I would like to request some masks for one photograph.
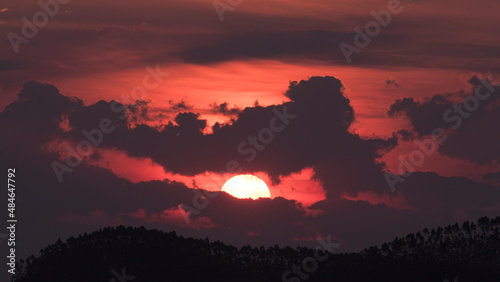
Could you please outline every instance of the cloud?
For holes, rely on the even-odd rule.
[[[229,108],[228,104],[229,103],[225,102],[220,104],[215,104],[215,103],[210,105],[212,109],[213,112],[220,113],[226,116],[237,116],[241,111],[241,109],[237,107]],[[255,104],[258,105],[258,104],[259,103]]]
[[[401,116],[407,118],[411,123],[414,132],[421,136],[431,135],[436,128],[442,128],[446,133],[447,139],[439,148],[440,153],[474,162],[481,165],[495,163],[500,157],[500,150],[497,145],[500,140],[500,131],[493,129],[497,128],[496,123],[500,118],[500,106],[498,102],[500,90],[497,86],[490,86],[493,91],[492,93],[480,83],[478,78],[474,76],[469,81],[474,87],[468,92],[461,91],[446,95],[437,94],[421,102],[416,101],[412,98],[405,98],[396,100],[387,113],[390,117],[396,118]]]
[[[487,181],[494,180],[500,180],[500,170],[499,172],[489,173],[488,173],[483,176],[483,180]]]
[[[415,136],[414,132],[404,129],[402,129],[396,132],[397,137],[398,136],[400,136],[403,141],[410,141],[414,139],[415,137]]]
[[[17,100],[7,106],[0,114],[0,118],[5,125],[13,136],[13,140],[23,140],[28,135],[30,136],[26,143],[31,144],[30,147],[34,144],[38,144],[50,141],[59,131],[59,125],[62,120],[62,117],[82,107],[83,103],[79,98],[63,96],[55,86],[47,84],[41,84],[34,81],[24,83],[22,91],[17,95]]]
[[[401,90],[401,86],[395,81],[397,80],[391,79],[393,80],[389,79],[385,81],[386,84],[389,88],[389,86],[393,86],[397,88],[400,88]]]
[[[256,32],[235,36],[231,36],[223,39],[211,45],[199,46],[194,47],[181,51],[179,55],[184,61],[191,63],[204,64],[249,58],[257,58],[290,59],[297,56],[306,55],[311,58],[318,59],[325,59],[330,60],[334,59],[339,62],[345,61],[341,52],[331,51],[338,49],[338,45],[343,39],[347,40],[351,34],[345,33],[341,33],[323,30],[311,30],[307,31],[273,32]]]
[[[0,58],[0,71],[6,71],[19,70],[24,68],[26,64],[24,61],[16,60],[1,60]]]
[[[323,64],[340,65],[349,65],[338,45],[344,42],[354,45],[354,40],[358,35],[353,30],[356,24],[349,28],[332,31],[325,26],[321,29],[289,30],[244,31],[239,33],[215,37],[207,41],[197,42],[181,50],[173,55],[188,63],[203,64],[212,64],[230,61],[242,61],[250,59],[270,59],[288,62],[299,62],[305,59]],[[467,42],[463,42],[461,37],[456,35],[447,38],[445,42],[440,42],[429,46],[428,41],[443,38],[430,32],[423,37],[416,37],[407,29],[413,29],[415,25],[404,22],[391,27],[391,32],[382,32],[380,36],[369,39],[370,46],[358,54],[354,54],[350,65],[355,65],[367,67],[397,66],[404,67],[408,66],[432,68],[478,69],[483,71],[492,70],[499,70],[494,66],[486,65],[481,61],[486,58],[497,59],[499,54],[494,51],[500,46],[493,44],[471,44]],[[430,24],[427,29],[435,29],[434,24]]]
[[[397,99],[394,104],[391,105],[387,115],[390,117],[406,116],[411,122],[414,130],[420,135],[429,135],[437,127],[445,125],[442,115],[453,103],[445,97],[441,95],[434,95],[432,98],[428,99],[421,103],[410,98]]]
[[[193,106],[188,104],[185,100],[183,100],[179,102],[175,103],[174,101],[170,100],[169,99],[169,104],[170,104],[173,110],[189,110],[193,109]]]
[[[394,139],[363,139],[348,130],[355,118],[354,110],[343,93],[341,81],[333,77],[313,77],[299,82],[292,82],[285,94],[291,100],[283,104],[265,107],[257,106],[244,109],[232,123],[216,126],[212,134],[201,133],[207,125],[196,113],[186,112],[177,115],[175,121],[161,129],[140,125],[133,128],[117,114],[111,111],[111,102],[101,101],[87,106],[79,99],[62,95],[55,86],[28,81],[17,97],[0,115],[0,130],[11,133],[12,138],[1,138],[0,145],[3,161],[19,169],[19,203],[28,208],[19,208],[18,216],[25,221],[19,228],[19,240],[29,242],[18,255],[24,257],[57,239],[101,228],[109,224],[121,224],[176,231],[184,236],[205,237],[237,245],[308,244],[293,240],[331,234],[340,240],[347,252],[392,239],[395,234],[403,234],[422,228],[500,212],[498,189],[489,185],[479,184],[464,178],[448,178],[429,173],[414,173],[396,193],[389,193],[382,174],[383,166],[374,162],[383,150],[389,150],[396,144]],[[95,128],[103,117],[111,119],[116,127],[115,131],[104,137],[103,148],[120,148],[130,154],[161,160],[166,169],[188,174],[208,170],[216,171],[225,169],[228,159],[237,158],[248,171],[263,171],[276,176],[299,170],[306,164],[312,167],[315,178],[321,182],[328,197],[310,208],[321,211],[313,215],[295,201],[279,197],[273,199],[241,200],[222,192],[197,214],[190,215],[194,226],[186,225],[181,219],[185,213],[177,208],[181,202],[192,206],[197,193],[204,192],[170,180],[133,183],[114,174],[110,171],[85,162],[66,175],[61,184],[52,170],[51,163],[60,157],[56,154],[42,149],[44,145],[56,138],[78,141],[82,140],[81,130]],[[236,152],[238,144],[268,126],[276,111],[296,115],[282,131],[250,162]],[[58,127],[62,116],[67,116],[71,131],[65,131]],[[34,231],[38,236],[28,238]]]
[[[116,130],[104,139],[103,146],[118,148],[135,157],[147,157],[164,166],[165,170],[186,175],[193,175],[209,171],[217,172],[226,171],[228,162],[235,160],[245,172],[266,171],[274,181],[279,182],[279,177],[298,172],[307,167],[313,167],[316,177],[320,180],[327,191],[336,191],[329,196],[339,197],[341,191],[358,191],[370,188],[385,186],[382,174],[383,164],[377,164],[374,160],[380,156],[380,150],[389,150],[397,144],[397,138],[385,139],[363,139],[348,130],[355,119],[353,110],[348,99],[344,96],[342,83],[334,77],[311,77],[310,79],[291,83],[285,94],[291,101],[280,105],[247,107],[239,113],[231,124],[214,124],[212,134],[203,134],[208,123],[197,114],[190,112],[179,113],[175,118],[175,122],[167,125],[160,129],[142,125],[130,129],[124,121],[116,121]],[[100,120],[110,116],[110,103],[101,101],[93,105],[83,107],[69,116],[69,126],[74,129],[68,134],[76,141],[83,139],[82,130],[96,127]],[[258,136],[268,129],[271,125],[283,128],[273,134],[271,142]],[[372,176],[364,180],[356,176],[356,172],[361,167]],[[332,169],[341,169],[334,183],[329,183]],[[227,106],[221,105],[218,110],[227,111]],[[292,116],[292,119],[283,121],[283,116]],[[252,136],[256,136],[257,143],[253,144]],[[378,180],[374,185],[373,178]]]

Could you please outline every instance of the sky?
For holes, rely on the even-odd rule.
[[[99,1],[23,1],[3,0],[0,7],[0,112],[2,169],[16,168],[19,255],[25,257],[58,240],[115,225],[145,226],[197,238],[209,238],[231,244],[314,246],[316,237],[331,238],[340,244],[339,252],[357,251],[415,231],[500,214],[500,133],[497,125],[500,115],[499,51],[498,1],[359,0],[347,1],[326,0],[208,1],[195,0]],[[228,178],[245,173],[256,175],[268,185],[272,198],[239,199],[219,190]]]

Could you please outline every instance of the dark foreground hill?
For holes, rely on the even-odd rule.
[[[109,228],[63,241],[58,241],[42,250],[37,258],[32,256],[20,263],[13,281],[89,282],[100,281],[112,282],[139,281],[274,281],[361,281],[365,282],[378,281],[390,282],[395,281],[437,281],[500,281],[500,217],[491,220],[483,217],[476,224],[467,222],[431,230],[424,230],[395,240],[380,247],[371,247],[359,253],[337,254],[315,251],[314,249],[299,247],[295,249],[289,247],[253,248],[246,246],[239,249],[218,241],[212,242],[178,236],[173,232],[168,233],[142,228],[121,227]]]

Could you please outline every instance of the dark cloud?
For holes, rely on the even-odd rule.
[[[167,222],[151,222],[130,216],[142,208],[147,216],[162,214],[166,210],[174,209],[183,202],[191,205],[196,191],[187,187],[183,184],[166,180],[134,183],[118,177],[110,171],[83,163],[70,173],[66,174],[63,182],[59,182],[51,165],[54,161],[59,160],[58,156],[45,150],[43,146],[54,137],[67,137],[58,126],[59,118],[74,110],[70,125],[92,129],[95,122],[100,122],[99,113],[109,112],[109,103],[102,101],[89,106],[83,106],[82,101],[61,95],[55,86],[28,81],[18,96],[18,100],[7,107],[0,115],[0,131],[7,132],[11,138],[0,138],[0,149],[3,164],[16,169],[16,193],[16,216],[25,222],[17,228],[17,239],[24,244],[17,251],[20,258],[36,253],[38,249],[56,240],[110,225],[126,224],[145,225],[153,228],[158,226],[164,230],[174,229],[181,234],[192,234],[189,227],[180,227],[176,224]],[[247,232],[259,232],[267,243],[278,236],[284,236],[286,240],[292,240],[290,235],[276,235],[277,227],[281,228],[289,234],[296,234],[300,228],[293,224],[305,214],[301,206],[294,202],[279,198],[267,201],[240,201],[222,192],[217,198],[211,199],[210,205],[198,216],[193,214],[191,220],[195,222],[206,217],[219,227],[201,234],[220,239],[229,233],[232,237],[236,235],[245,242],[252,241]],[[170,130],[181,136],[195,134],[205,124],[199,124],[198,115],[191,113],[177,115],[176,123]],[[111,112],[105,116],[111,119],[118,128],[127,124],[118,117],[114,119]],[[259,220],[265,214],[275,214],[275,217],[266,217],[268,224],[261,226]],[[245,217],[247,224],[229,225]],[[234,209],[230,214],[225,209]],[[269,225],[275,228],[268,230]],[[285,217],[290,221],[282,221]],[[230,227],[232,232],[226,232]]]
[[[169,104],[170,104],[173,110],[189,110],[193,109],[193,106],[188,104],[187,102],[183,100],[179,102],[175,103],[174,101],[170,100],[169,99]]]
[[[341,42],[352,38],[351,33],[341,33],[323,30],[311,30],[307,31],[299,31],[267,33],[263,32],[254,32],[226,38],[212,45],[206,46],[198,46],[180,52],[180,56],[185,62],[202,64],[213,63],[237,59],[254,58],[263,58],[284,59],[307,55],[309,59],[335,60],[341,63],[346,61],[338,46]]]
[[[495,67],[485,66],[481,60],[498,57],[497,46],[485,46],[463,43],[457,44],[455,39],[450,38],[450,42],[436,43],[429,46],[428,41],[436,39],[430,34],[425,41],[398,25],[398,27],[391,26],[391,32],[384,30],[377,36],[369,39],[369,45],[365,48],[359,48],[359,52],[351,54],[352,61],[348,63],[339,45],[343,42],[356,48],[355,39],[360,36],[352,29],[357,25],[353,25],[348,32],[342,32],[325,29],[314,29],[294,31],[241,32],[236,35],[231,34],[206,41],[196,42],[174,55],[188,63],[209,64],[235,60],[258,59],[269,59],[295,62],[301,60],[305,57],[309,60],[315,60],[324,63],[339,65],[355,65],[372,67],[389,66],[405,66],[440,68],[472,69],[482,71],[499,70]],[[394,81],[388,80],[393,87],[398,84]],[[465,57],[470,58],[467,62],[461,59]],[[364,19],[364,24],[372,19]],[[363,19],[357,18],[360,23]]]
[[[43,35],[23,45],[18,57],[7,39],[0,42],[2,64],[0,69],[12,69],[11,62],[20,59],[26,63],[21,73],[1,75],[0,84],[11,92],[28,78],[48,80],[83,77],[98,74],[118,73],[126,69],[137,69],[149,64],[182,60],[201,64],[252,58],[280,60],[292,60],[299,63],[314,60],[322,64],[347,64],[338,44],[342,42],[354,44],[356,26],[362,28],[374,18],[369,13],[347,6],[334,8],[332,17],[319,16],[314,10],[320,6],[297,6],[292,3],[282,3],[285,13],[264,9],[259,11],[242,9],[224,14],[227,18],[238,19],[229,25],[221,25],[215,11],[204,3],[185,3],[177,1],[159,2],[146,2],[138,9],[112,0],[96,10],[94,3],[87,5],[69,3],[71,14],[59,13],[43,31]],[[372,67],[391,66],[465,69],[469,71],[497,71],[498,67],[490,62],[498,58],[498,42],[491,40],[498,33],[496,27],[487,23],[497,18],[486,9],[457,15],[437,16],[432,12],[447,6],[448,0],[423,8],[427,11],[425,22],[421,20],[422,11],[406,8],[403,16],[395,14],[392,20],[398,22],[383,28],[361,53],[354,55],[352,64]],[[38,5],[19,5],[23,7],[11,7],[9,12],[2,14],[5,29],[21,35],[22,17],[32,15],[40,9]],[[472,26],[471,22],[483,32],[480,37]],[[319,5],[331,8],[327,2]],[[489,6],[496,5],[495,1],[489,1]]]
[[[194,138],[198,137],[202,137],[203,133],[201,132],[206,128],[207,124],[206,120],[200,120],[200,113],[185,112],[187,113],[180,113],[175,117],[175,121],[177,124],[177,126],[169,126],[166,130],[178,136],[185,137],[190,137]]]
[[[494,215],[500,213],[500,190],[496,187],[474,182],[466,178],[456,177],[449,178],[440,176],[434,173],[427,173],[415,172],[405,182],[400,184],[396,192],[398,196],[390,198],[393,202],[400,197],[409,208],[405,209],[397,209],[391,208],[384,204],[372,205],[366,201],[360,200],[356,202],[345,200],[327,200],[317,203],[312,207],[325,211],[316,217],[310,218],[306,221],[316,228],[322,234],[326,234],[335,230],[335,235],[342,239],[345,247],[349,250],[354,242],[363,242],[369,245],[380,244],[387,241],[386,237],[405,236],[408,230],[415,232],[424,228],[435,228],[451,222],[476,219],[485,214]],[[366,230],[373,230],[369,236],[367,236]]]
[[[494,86],[490,86],[493,92],[488,95],[489,90],[481,84],[477,77],[472,77],[469,82],[474,86],[470,92],[458,92],[453,95],[435,95],[421,102],[416,101],[412,98],[405,98],[396,100],[387,113],[391,117],[403,116],[409,119],[415,132],[420,136],[431,135],[436,128],[442,128],[446,133],[447,139],[439,149],[441,153],[482,164],[491,163],[500,159],[500,150],[497,145],[500,140],[500,131],[496,129],[496,123],[500,118],[500,108],[498,103],[500,88]]]
[[[495,180],[500,179],[500,170],[499,172],[489,173],[488,173],[483,176],[483,180],[487,181],[491,180]]]
[[[237,245],[249,244],[270,246],[278,243],[282,245],[310,244],[314,248],[315,242],[296,241],[297,238],[314,238],[319,234],[330,235],[342,244],[340,251],[357,250],[421,228],[497,213],[500,211],[498,189],[488,185],[475,183],[465,178],[447,178],[429,173],[415,173],[391,195],[382,175],[383,165],[374,162],[382,151],[392,149],[396,140],[372,139],[365,140],[347,131],[354,120],[354,112],[348,99],[343,95],[340,81],[332,77],[313,77],[308,80],[292,83],[285,94],[292,101],[282,105],[266,107],[258,106],[244,109],[233,123],[215,126],[213,134],[202,134],[207,124],[198,114],[187,112],[178,114],[174,122],[159,130],[143,125],[129,128],[127,119],[121,119],[123,112],[112,112],[121,104],[103,101],[86,106],[78,99],[64,96],[52,85],[27,82],[16,100],[0,114],[0,129],[7,133],[15,128],[13,139],[1,138],[0,149],[6,164],[16,167],[19,178],[18,217],[24,220],[18,231],[18,240],[24,243],[18,254],[21,258],[56,240],[107,226],[121,224],[175,231],[185,236],[206,237]],[[167,180],[135,183],[120,178],[108,170],[83,163],[65,176],[60,184],[50,164],[60,157],[43,149],[43,145],[55,137],[78,140],[86,137],[80,131],[95,129],[103,118],[109,118],[116,127],[115,131],[104,137],[102,148],[121,148],[131,155],[148,156],[159,161],[176,172],[195,173],[202,170],[223,171],[229,157],[237,157],[247,171],[266,171],[273,175],[283,175],[310,165],[314,168],[315,177],[321,181],[328,194],[327,199],[312,206],[323,212],[313,218],[297,202],[281,198],[254,200],[240,200],[223,193],[208,199],[210,204],[189,217],[193,224],[208,223],[195,230],[181,222],[161,220],[182,203],[193,206],[193,199],[205,191],[192,189],[183,184]],[[249,164],[237,152],[237,145],[249,135],[258,135],[259,130],[268,126],[276,112],[297,115]],[[409,207],[401,209],[382,203],[375,205],[361,200],[352,202],[341,197],[346,194],[356,196],[361,192],[372,192],[375,197],[385,197],[390,201],[401,201]],[[65,132],[57,126],[62,117],[68,114],[71,131]]]
[[[215,104],[210,105],[213,111],[217,113],[220,113],[226,116],[237,116],[241,111],[241,109],[237,107],[229,108],[228,103],[226,102],[219,104]],[[256,100],[257,104],[254,106],[258,106],[258,102]]]
[[[285,94],[291,101],[281,105],[264,107],[258,106],[245,108],[230,125],[216,123],[213,127],[213,134],[202,134],[207,124],[195,113],[179,113],[175,119],[175,124],[168,124],[159,130],[143,125],[131,129],[126,126],[124,121],[117,121],[116,130],[104,138],[103,147],[115,147],[135,157],[149,157],[164,166],[166,170],[187,175],[193,175],[209,171],[219,172],[226,171],[228,162],[236,161],[242,170],[248,172],[266,171],[275,182],[279,182],[279,178],[307,167],[314,167],[317,178],[324,182],[327,191],[337,191],[330,196],[338,197],[339,191],[362,190],[375,185],[369,180],[356,177],[356,171],[361,167],[378,180],[376,187],[383,189],[382,164],[375,163],[375,159],[380,156],[381,150],[389,150],[395,146],[398,138],[365,140],[348,131],[354,119],[354,111],[348,99],[344,96],[342,83],[334,77],[313,77],[308,80],[291,83]],[[107,118],[110,114],[110,104],[103,101],[83,108],[68,118],[76,141],[84,137],[79,133],[84,129],[95,128],[101,118]],[[338,172],[337,177],[332,177],[332,170]],[[331,178],[340,177],[330,183]],[[254,135],[259,141],[252,141]],[[275,132],[269,128],[276,128]]]
[[[400,138],[404,141],[410,141],[414,139],[415,137],[415,133],[409,130],[403,129],[401,130],[397,131],[396,135],[402,137]]]
[[[392,86],[398,88],[400,88],[401,90],[401,86],[396,82],[397,81],[393,79],[391,80],[389,79],[385,81],[386,85],[388,86]]]
[[[148,106],[149,102],[140,100],[137,100],[134,104],[127,107],[128,121],[131,123],[139,123],[147,121],[152,121],[155,119],[152,116],[150,112],[150,107]]]
[[[436,95],[431,98],[421,103],[411,98],[405,98],[396,100],[394,104],[391,105],[387,115],[390,117],[396,117],[404,115],[412,122],[413,128],[419,135],[431,134],[436,127],[444,126],[446,124],[443,118],[443,113],[450,108],[450,106],[454,104],[445,97],[441,95]]]
[[[435,173],[427,172],[429,173],[415,172],[397,189],[408,199],[408,204],[416,210],[420,215],[434,213],[438,211],[444,216],[447,211],[449,217],[454,216],[458,216],[462,212],[472,217],[479,217],[487,210],[491,210],[497,213],[500,209],[500,191],[497,187],[475,182],[465,177],[442,177]],[[473,197],[470,196],[473,192]]]
[[[64,96],[59,91],[55,86],[47,84],[41,84],[34,81],[30,81],[25,83],[22,90],[17,96],[17,100],[7,106],[0,114],[0,118],[4,124],[8,129],[3,132],[8,132],[12,138],[6,138],[5,141],[25,143],[29,148],[35,144],[42,145],[52,139],[58,132],[63,116],[67,115],[83,106],[83,102],[77,98]]]
[[[21,69],[24,67],[25,67],[26,63],[24,61],[14,60],[1,60],[0,58],[0,71],[9,71]]]

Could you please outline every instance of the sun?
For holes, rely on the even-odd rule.
[[[221,190],[228,193],[233,196],[239,198],[249,198],[253,199],[264,198],[270,198],[271,196],[270,191],[265,182],[259,178],[253,175],[249,174],[244,174],[235,176],[228,180],[223,186]]]

